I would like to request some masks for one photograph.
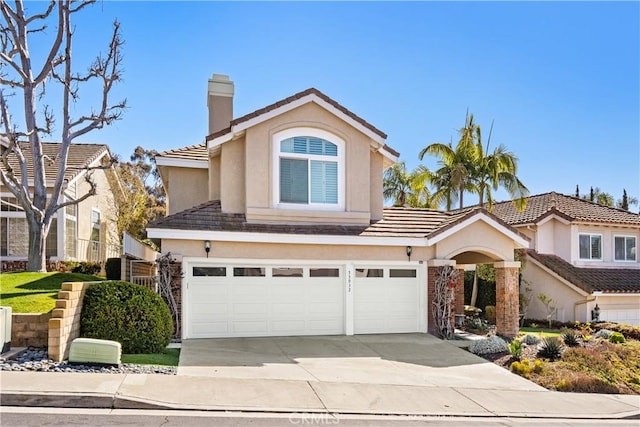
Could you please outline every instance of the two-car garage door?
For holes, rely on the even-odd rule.
[[[424,295],[420,286],[420,271],[418,265],[394,266],[364,266],[340,264],[314,265],[243,263],[187,262],[183,263],[186,269],[183,308],[184,338],[244,337],[300,335],[338,335],[348,333],[373,333],[416,332],[426,330],[422,315]]]

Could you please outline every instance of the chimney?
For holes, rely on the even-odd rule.
[[[230,122],[233,118],[233,106],[234,84],[227,75],[218,74],[214,74],[208,81],[208,91],[207,102],[209,114],[209,124],[208,133],[211,134],[230,126]]]

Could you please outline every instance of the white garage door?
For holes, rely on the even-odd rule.
[[[262,265],[237,265],[205,263],[186,264],[187,287],[184,314],[186,338],[244,337],[268,336],[344,334],[344,268],[340,266]]]
[[[420,318],[421,314],[420,303],[423,298],[420,292],[419,280],[417,267],[380,267],[376,266],[364,267],[356,267],[354,289],[354,330],[355,334],[420,332],[421,328]]]
[[[607,310],[603,309],[600,313],[600,320],[625,324],[637,326],[640,326],[640,309],[611,309]]]

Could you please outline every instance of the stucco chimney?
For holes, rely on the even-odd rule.
[[[233,106],[234,84],[227,75],[218,74],[214,74],[208,81],[208,91],[207,102],[209,114],[209,134],[211,134],[225,128],[229,127],[230,122],[233,118]]]

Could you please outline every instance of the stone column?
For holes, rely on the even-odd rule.
[[[517,335],[519,328],[519,293],[518,278],[520,262],[508,261],[494,263],[496,282],[496,322],[497,334],[503,336],[512,338]]]
[[[437,329],[435,326],[434,314],[432,304],[435,297],[435,279],[439,276],[440,268],[446,266],[450,266],[454,267],[457,263],[453,260],[433,259],[427,261],[427,305],[426,309],[427,317],[428,332],[437,336]],[[452,312],[452,316],[456,313]],[[455,302],[453,307],[456,307]]]

